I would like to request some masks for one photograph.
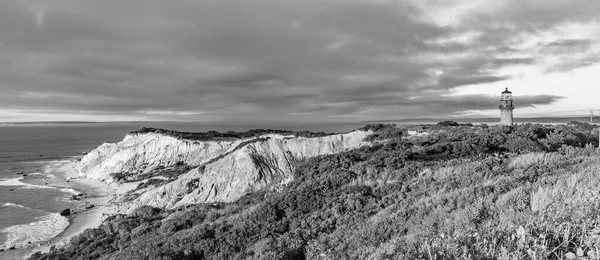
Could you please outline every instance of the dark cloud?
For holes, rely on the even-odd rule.
[[[449,109],[455,112],[457,111],[476,110],[483,110],[498,107],[498,97],[486,95],[458,95],[456,96],[424,97],[407,100],[405,100],[405,104],[416,105],[424,105],[428,107],[445,108]],[[516,101],[515,105],[520,108],[531,107],[550,104],[557,101],[563,97],[552,95],[525,95],[516,97]]]
[[[566,39],[562,40],[556,41],[546,44],[546,46],[554,48],[555,47],[561,48],[565,47],[569,48],[574,47],[589,47],[593,42],[593,40],[589,39]]]
[[[600,10],[600,5],[597,1],[581,0],[561,1],[563,0],[531,0],[527,1],[513,0],[507,0],[496,6],[497,8],[491,16],[488,12],[476,13],[469,17],[471,21],[481,27],[492,26],[502,28],[508,28],[514,31],[528,31],[530,30],[537,31],[556,27],[558,25],[562,25],[566,22],[592,21]]]
[[[489,66],[492,68],[501,68],[506,66],[515,65],[528,65],[532,64],[536,62],[536,58],[527,57],[529,58],[502,58],[494,59],[490,61]]]
[[[561,40],[548,43],[542,46],[542,52],[561,54],[583,53],[590,50],[595,42],[590,39],[564,39],[566,40]]]
[[[67,111],[71,113],[128,115],[133,117],[150,114],[167,118],[178,111],[194,120],[327,120],[331,117],[346,119],[369,119],[394,115],[402,111],[405,117],[416,117],[422,113],[443,115],[462,111],[495,108],[498,97],[447,96],[462,86],[484,85],[511,79],[517,75],[503,73],[502,69],[512,66],[527,66],[541,62],[547,56],[571,55],[569,59],[548,65],[547,71],[565,71],[598,63],[597,59],[584,57],[597,42],[592,39],[569,39],[539,44],[541,57],[515,44],[515,37],[523,33],[533,33],[569,22],[587,21],[598,6],[595,2],[579,0],[575,5],[555,1],[556,6],[533,0],[516,8],[506,5],[492,15],[474,12],[462,18],[460,25],[440,25],[421,18],[427,16],[411,1],[327,1],[317,0],[295,1],[267,0],[248,1],[126,0],[55,0],[51,5],[41,0],[22,1],[0,0],[0,109],[15,109],[35,111]],[[523,97],[522,107],[547,104],[560,99],[554,96],[538,96],[530,99]],[[474,34],[473,39],[461,40],[462,34]],[[429,1],[434,5],[443,5],[438,1]]]
[[[544,71],[547,73],[569,71],[579,68],[588,67],[600,63],[600,57],[596,56],[588,56],[584,57],[566,57],[559,63],[549,67]]]
[[[373,116],[377,114],[392,118],[399,115],[410,115],[415,114],[421,116],[442,116],[466,111],[489,110],[498,108],[498,97],[487,95],[435,95],[413,96],[401,96],[397,95],[392,97],[383,97],[367,102],[359,100],[349,100],[345,102],[337,102],[314,106],[301,110],[301,113],[312,115],[319,114],[342,115],[348,113],[359,113]],[[520,108],[532,107],[551,104],[563,98],[563,97],[552,95],[525,95],[515,97],[516,101],[515,105]],[[440,110],[446,111],[441,115]]]
[[[451,89],[459,86],[472,85],[487,83],[491,83],[506,80],[511,77],[505,76],[483,75],[472,74],[470,73],[465,75],[445,75],[441,77],[439,81],[439,85],[445,88]]]
[[[205,86],[228,87],[250,87],[259,88],[269,81],[278,81],[277,74],[264,72],[256,72],[236,73],[229,75],[218,76],[216,77],[197,81],[197,86]]]

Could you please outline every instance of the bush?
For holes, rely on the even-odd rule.
[[[452,121],[446,120],[448,121],[443,121],[438,123],[439,126],[449,127],[454,126],[459,126],[459,123],[455,122],[456,121]]]
[[[320,132],[316,133],[308,131],[297,131],[266,129],[254,129],[244,132],[239,132],[229,131],[225,133],[221,133],[213,130],[206,132],[182,132],[155,128],[143,127],[142,129],[130,132],[131,135],[151,133],[155,133],[170,136],[181,139],[190,140],[202,140],[225,139],[231,138],[235,139],[244,138],[256,137],[267,134],[272,134],[293,135],[297,137],[318,137],[330,135],[334,133],[326,133]]]
[[[109,175],[111,178],[117,182],[125,182],[129,180],[136,174],[134,173],[124,172],[121,172],[117,173],[110,173]]]
[[[143,218],[147,219],[155,217],[161,212],[161,209],[146,205],[139,207],[133,211],[130,215],[130,216]]]
[[[359,130],[366,131],[373,131],[373,133],[365,138],[364,141],[372,141],[385,140],[396,139],[400,138],[405,135],[405,129],[401,129],[396,127],[396,125],[392,124],[369,124]]]

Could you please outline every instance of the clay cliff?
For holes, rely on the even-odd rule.
[[[145,176],[150,172],[166,167],[183,164],[193,166],[190,170],[174,178],[163,178],[154,185],[148,185],[138,189],[134,188],[121,196],[121,209],[127,211],[142,205],[148,205],[164,208],[171,208],[188,204],[218,202],[230,202],[239,198],[244,194],[275,185],[284,184],[292,180],[293,172],[300,161],[317,156],[336,153],[370,144],[362,140],[372,132],[356,131],[349,133],[310,138],[271,134],[256,137],[239,139],[202,141],[184,139],[158,133],[130,133],[120,143],[106,143],[86,155],[77,166],[82,176],[109,182],[116,182],[111,173],[125,172],[132,176]],[[135,184],[144,182],[144,180],[139,180]]]

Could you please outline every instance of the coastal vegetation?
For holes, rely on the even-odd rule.
[[[45,254],[36,253],[31,259],[391,259],[600,259],[600,152],[598,148],[598,128],[588,124],[575,122],[553,126],[530,124],[512,126],[460,125],[447,122],[443,124],[399,127],[391,125],[367,125],[363,129],[375,132],[368,138],[374,145],[306,160],[294,172],[294,180],[277,191],[266,189],[245,196],[235,202],[189,205],[173,209],[165,209],[143,206],[126,215],[115,215],[105,220],[100,227],[88,230],[73,238],[68,245]]]
[[[274,129],[254,129],[244,132],[240,132],[230,131],[223,133],[217,131],[199,132],[184,132],[154,128],[143,127],[142,129],[130,132],[133,135],[138,134],[155,133],[188,140],[200,140],[202,141],[224,139],[235,139],[257,137],[268,134],[275,134],[288,135],[298,137],[319,137],[333,135],[333,133],[316,132],[306,131],[272,130]]]

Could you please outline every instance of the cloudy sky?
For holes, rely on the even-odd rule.
[[[343,121],[452,116],[496,116],[500,92],[507,86],[515,94],[516,116],[567,115],[587,115],[590,109],[600,109],[600,0],[398,0],[38,0],[0,0],[0,121],[81,120],[176,120],[241,122],[296,121]]]

